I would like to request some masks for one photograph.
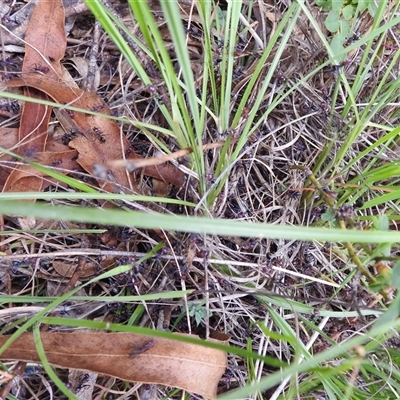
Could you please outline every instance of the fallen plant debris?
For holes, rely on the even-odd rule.
[[[22,77],[12,79],[7,82],[7,87],[24,87],[24,95],[45,100],[50,96],[54,101],[67,107],[59,110],[58,115],[65,132],[63,143],[75,149],[77,154],[54,154],[50,157],[46,155],[51,107],[32,102],[25,102],[22,113],[16,149],[24,161],[34,161],[64,171],[76,171],[75,165],[71,165],[68,160],[76,161],[84,170],[99,180],[99,187],[109,192],[119,192],[128,190],[138,193],[142,192],[135,180],[130,178],[126,170],[121,168],[109,170],[100,177],[93,173],[93,166],[105,163],[107,159],[135,159],[140,158],[135,152],[125,135],[121,134],[120,128],[114,120],[105,118],[112,113],[102,99],[95,93],[81,90],[60,62],[65,54],[66,44],[64,7],[62,1],[45,2],[39,1],[32,14],[25,37],[25,55],[22,67]],[[13,168],[2,189],[9,192],[38,191],[45,189],[43,177],[37,175],[37,171],[29,166],[24,165]],[[143,173],[180,187],[184,184],[184,174],[171,164],[157,167],[148,166]],[[86,114],[69,110],[68,105],[91,111],[101,111],[104,116]]]
[[[400,391],[398,318],[400,277],[398,234],[399,222],[399,50],[400,2],[308,0],[249,1],[134,1],[33,0],[0,2],[0,72],[0,214],[0,346],[12,335],[20,337],[1,354],[0,396],[22,399],[65,399],[65,387],[80,400],[99,398],[172,399],[197,396],[252,399],[307,398],[397,398]],[[194,333],[205,339],[219,333],[221,343],[231,337],[230,354],[157,338],[164,331]],[[157,336],[141,336],[119,333],[132,326],[150,328]],[[104,330],[82,332],[70,326]]]
[[[188,391],[200,394],[208,398],[215,398],[217,393],[217,386],[226,368],[226,352],[219,350],[200,346],[189,343],[175,341],[162,338],[149,338],[148,336],[126,333],[80,332],[44,332],[40,334],[47,360],[52,364],[61,367],[89,371],[118,378],[127,381],[140,382],[178,387]],[[35,343],[33,335],[28,332],[18,337],[1,355],[2,360],[23,360],[27,362],[41,362]],[[1,335],[0,342],[0,347],[11,337],[7,335]],[[208,339],[215,343],[219,341]]]
[[[120,128],[114,120],[105,116],[110,115],[110,111],[106,104],[93,92],[83,92],[76,84],[56,80],[37,74],[32,73],[20,78],[11,80],[6,84],[10,87],[32,87],[42,91],[61,104],[68,104],[83,110],[91,111],[96,106],[101,104],[103,116],[85,114],[81,112],[68,113],[68,110],[60,110],[63,114],[63,120],[66,132],[75,132],[67,144],[71,147],[76,149],[78,156],[77,161],[88,173],[97,178],[93,171],[95,165],[106,164],[107,159],[136,159],[141,158],[135,152],[125,136],[121,135]],[[128,174],[124,168],[117,168],[109,171],[99,179],[99,184],[106,192],[116,192],[123,191],[129,189],[135,193],[141,193],[134,179],[130,179]],[[143,172],[152,177],[181,186],[185,183],[184,174],[178,169],[171,165],[153,167],[148,165]]]
[[[63,27],[65,18],[63,5],[61,1],[45,2],[41,1],[34,9],[25,36],[25,54],[22,66],[22,75],[31,73],[33,71],[55,78],[60,76],[62,68],[60,62],[64,55],[66,47],[66,37]],[[51,108],[34,102],[25,102],[22,111],[20,125],[18,132],[18,140],[17,153],[24,159],[33,159],[37,153],[45,153],[51,113]],[[36,175],[36,170],[26,165],[15,166],[4,184],[3,191],[13,192],[34,191],[42,191],[44,183],[43,178]],[[49,98],[40,90],[24,87],[24,96],[45,100]]]

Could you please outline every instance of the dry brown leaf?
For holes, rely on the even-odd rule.
[[[33,192],[38,190],[35,185],[40,179],[41,183],[41,188],[44,189],[54,182],[50,178],[45,181],[41,178],[47,175],[43,172],[27,165],[18,167],[18,169],[14,169],[6,181],[6,190],[10,192]],[[30,160],[49,167],[60,168],[70,171],[77,170],[79,166],[76,161],[76,153],[73,149],[68,151],[55,153],[51,152],[38,153]]]
[[[14,148],[17,143],[18,132],[18,128],[6,128],[2,127],[4,128],[0,128],[0,146],[5,149],[9,150]],[[14,161],[13,157],[8,155],[4,153],[0,153],[0,190],[3,191],[3,187],[11,171],[14,166],[13,164],[7,164],[8,161]]]
[[[62,72],[60,61],[64,56],[66,48],[65,19],[65,13],[62,0],[54,0],[50,2],[47,0],[39,0],[31,16],[25,38],[26,45],[24,63],[22,68],[24,73],[31,72],[34,70],[38,70],[42,73],[54,78],[58,78]],[[46,71],[40,69],[48,67]]]
[[[18,130],[17,128],[1,127],[0,130],[0,146],[8,150],[12,149],[17,143],[17,138]],[[0,153],[0,160],[2,161],[5,159],[11,158],[10,156]]]
[[[159,180],[157,179],[153,179],[152,183],[153,185],[153,191],[154,191],[156,196],[161,197],[167,197],[168,195],[170,186],[164,181]]]
[[[174,340],[127,333],[82,332],[59,333],[42,332],[41,337],[48,361],[54,365],[66,368],[85,370],[111,376],[128,381],[151,383],[176,387],[211,398],[216,396],[218,383],[226,368],[227,356],[225,352],[218,350]],[[32,333],[24,333],[1,355],[1,359],[21,360],[33,362],[40,362],[36,349]],[[0,347],[11,336],[0,336]]]
[[[36,158],[35,157],[35,162],[47,166],[56,168],[60,168],[71,171],[75,170],[79,168],[79,166],[76,161],[76,152],[70,149],[65,151],[59,152],[53,152],[47,151],[44,153],[38,154]]]
[[[80,280],[91,277],[97,274],[105,271],[116,265],[115,264],[114,257],[109,256],[101,260],[100,264],[93,262],[86,262],[83,267],[79,274],[79,278]],[[64,277],[71,278],[75,272],[78,267],[78,259],[73,259],[69,261],[63,261],[55,260],[52,262],[52,266],[59,275]]]
[[[34,153],[31,157],[26,159],[26,161],[33,161],[39,164],[68,171],[75,171],[81,168],[76,162],[77,156],[77,152],[69,147],[57,142],[50,136],[46,144],[46,151],[41,153]],[[44,177],[45,174],[27,165],[21,166],[17,169],[14,163],[7,165],[6,161],[16,161],[13,157],[6,154],[0,154],[0,191],[8,178],[8,186],[7,190],[12,192],[23,191],[28,191],[32,181],[30,177]],[[8,150],[15,151],[18,141],[18,128],[0,128],[0,146]],[[41,184],[43,190],[52,182],[50,178]],[[9,175],[13,170],[13,177],[9,179]]]
[[[68,112],[63,110],[65,120],[69,118],[71,123],[81,135],[70,141],[70,146],[76,149],[79,155],[78,162],[89,174],[97,175],[97,171],[93,171],[93,166],[97,164],[102,165],[108,160],[129,159],[141,159],[134,151],[127,138],[122,134],[118,125],[114,120],[96,115],[89,115],[78,112]],[[9,87],[16,87],[27,86],[39,89],[61,104],[66,104],[91,111],[95,110],[103,114],[110,115],[110,109],[94,92],[86,92],[64,81],[54,80],[37,73],[30,73],[19,79],[13,79],[7,83]],[[147,175],[171,183],[176,186],[180,187],[184,185],[185,179],[184,173],[170,164],[154,166],[148,166],[142,172]],[[104,179],[115,181],[115,185],[109,183],[103,188],[110,192],[117,192],[124,188],[128,188],[132,185],[127,172],[124,168],[117,168],[107,172],[107,176],[99,178],[100,184],[104,186]],[[133,187],[134,190],[139,191],[138,187]]]
[[[11,151],[16,152],[16,148],[18,143],[18,128],[8,128],[2,127],[0,130],[0,147]],[[73,157],[77,156],[76,152],[72,150],[68,147],[54,140],[53,136],[50,136],[46,144],[46,151],[56,154],[56,153],[69,152],[73,152]],[[3,162],[14,160],[13,156],[0,152],[0,162],[5,163]],[[41,155],[39,153],[39,157],[36,153],[31,159],[35,157],[41,158]]]
[[[35,71],[41,74],[47,74],[55,78],[60,77],[61,71],[60,59],[64,56],[66,46],[66,37],[64,27],[65,18],[63,5],[61,0],[54,0],[50,2],[46,0],[40,0],[33,11],[25,37],[26,46],[22,72],[26,74]],[[30,159],[37,154],[45,151],[51,111],[50,107],[30,102],[25,102],[22,110],[20,126],[18,134],[18,144],[17,153],[23,157]],[[3,187],[4,191],[20,192],[27,191],[39,191],[43,189],[43,179],[28,166],[22,166],[12,171]],[[48,99],[46,95],[39,91],[41,89],[25,88],[24,95],[29,97],[46,100]]]
[[[48,127],[51,111],[52,110],[48,107],[29,102],[25,102],[21,114],[21,123],[18,134],[18,146],[16,151],[19,155],[28,159],[32,159],[36,154],[45,150],[45,146]],[[40,191],[43,186],[43,180],[36,175],[35,171],[32,172],[32,168],[28,166],[20,166],[12,170],[4,186],[3,190],[9,192]],[[47,96],[40,92],[32,88],[28,88],[23,92],[27,96],[47,100]]]

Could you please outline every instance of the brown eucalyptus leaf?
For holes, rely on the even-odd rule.
[[[23,72],[32,72],[32,70],[37,70],[54,78],[58,78],[62,72],[60,61],[64,57],[66,48],[65,13],[62,0],[39,0],[32,13],[24,40],[28,44],[25,48],[25,56],[23,66]],[[44,71],[40,71],[43,67]]]
[[[31,159],[38,153],[44,151],[46,142],[48,127],[51,111],[49,107],[29,102],[25,102],[22,110],[20,126],[18,134],[18,142],[17,153],[24,158]],[[41,191],[43,187],[43,179],[34,173],[30,173],[31,168],[27,166],[20,166],[12,170],[5,183],[3,190],[8,192]],[[37,90],[30,88],[25,88],[24,94],[30,97],[47,100],[47,96]]]
[[[51,184],[50,179],[44,182],[42,178],[47,175],[45,173],[34,168],[28,165],[23,165],[12,171],[6,182],[6,190],[12,192],[34,192],[38,190],[36,186],[39,180],[41,180],[41,187],[45,188]],[[53,168],[62,168],[71,171],[76,169],[79,167],[75,160],[76,152],[72,150],[56,153],[50,152],[36,153],[31,161]]]
[[[52,264],[55,271],[61,276],[71,278],[75,272],[78,266],[78,260],[72,260],[69,262],[54,260]],[[85,264],[85,268],[80,273],[80,277],[86,277],[93,276],[96,270],[97,265],[93,262]]]
[[[78,162],[88,173],[97,175],[92,167],[97,164],[102,165],[108,160],[131,159],[141,158],[134,150],[125,135],[121,133],[120,128],[114,120],[97,115],[89,115],[78,112],[69,112],[62,110],[66,119],[70,118],[70,122],[80,134],[70,142],[70,146],[76,149],[79,155]],[[101,98],[92,92],[86,92],[63,80],[55,80],[37,73],[25,74],[23,78],[13,79],[7,82],[8,87],[17,87],[26,86],[36,88],[46,93],[49,97],[62,104],[69,104],[75,107],[91,111],[95,110],[100,113],[110,115],[111,111]],[[171,164],[148,166],[142,170],[144,174],[180,187],[184,185],[185,179],[184,173]],[[106,185],[105,189],[109,191],[120,191],[121,187],[128,188],[132,185],[125,168],[115,168],[103,177],[96,176],[102,186],[105,178],[116,183]],[[135,184],[134,190],[140,191]]]
[[[0,146],[8,150],[12,149],[17,143],[18,128],[1,127],[0,130]],[[0,153],[0,158],[3,162],[6,159],[10,159],[13,157]]]
[[[2,127],[0,130],[0,147],[8,150],[12,149],[14,150],[16,143],[17,145],[18,128],[8,128]],[[13,163],[6,163],[9,161],[15,161],[13,157],[9,155],[4,153],[0,153],[0,190],[3,191],[3,187],[10,173],[15,166]]]
[[[128,381],[158,384],[176,387],[211,398],[215,398],[217,391],[217,385],[226,368],[227,362],[227,356],[224,351],[168,339],[128,333],[77,332],[61,333],[42,332],[41,337],[47,358],[50,363],[59,367],[83,370],[111,376]],[[0,358],[6,360],[20,360],[32,362],[40,362],[36,349],[32,333],[24,333],[1,354]],[[11,336],[0,336],[0,347]]]
[[[32,13],[25,37],[25,55],[22,68],[24,74],[34,71],[56,78],[60,77],[61,71],[60,59],[64,56],[66,46],[66,36],[64,28],[65,17],[63,5],[61,0],[39,0]],[[22,109],[20,126],[18,134],[18,142],[17,153],[23,157],[30,159],[38,153],[45,151],[51,112],[51,107],[46,106],[31,102],[25,102]],[[44,187],[43,179],[38,175],[31,172],[29,167],[21,166],[12,170],[3,187],[3,191],[41,191]],[[38,89],[25,87],[24,92],[25,96],[48,101],[48,97]]]
[[[84,265],[82,269],[79,274],[79,280],[87,280],[86,278],[92,277],[97,274],[104,272],[115,266],[115,260],[113,256],[106,256],[98,263],[88,261]],[[78,260],[79,259],[75,258],[67,261],[53,260],[52,266],[57,273],[61,276],[69,278],[73,276],[78,266]]]

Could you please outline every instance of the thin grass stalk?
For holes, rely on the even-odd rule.
[[[111,37],[118,48],[128,61],[137,74],[144,79],[147,75],[142,66],[140,62],[130,48],[128,44],[112,21],[112,14],[108,12],[107,8],[100,2],[95,1],[85,0],[86,4],[95,17],[101,24],[103,28]]]
[[[21,202],[2,200],[0,195],[0,212],[9,215],[32,216],[39,218],[48,218],[108,225],[125,226],[135,226],[136,228],[161,229],[176,231],[246,237],[262,237],[298,240],[313,240],[317,238],[322,241],[354,242],[363,243],[394,243],[400,241],[400,233],[392,231],[380,231],[378,236],[375,231],[362,231],[351,229],[330,229],[310,227],[280,225],[261,223],[253,223],[225,220],[217,220],[201,217],[190,217],[128,211],[79,207],[55,206],[40,204],[28,204]]]
[[[33,334],[35,346],[42,365],[51,380],[56,384],[58,389],[69,399],[78,400],[78,399],[65,385],[60,379],[55,372],[53,368],[49,363],[47,359],[46,355],[40,335],[39,324],[34,324],[33,329]]]

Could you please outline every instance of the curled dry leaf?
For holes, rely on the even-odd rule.
[[[29,20],[30,21],[32,13],[38,0],[31,0],[17,10],[10,19],[4,18],[2,23],[8,30],[3,30],[2,34],[5,46],[4,47],[9,51],[13,51],[16,47],[20,51],[17,46],[11,46],[11,44],[18,45],[22,44],[20,38],[24,38],[27,28]],[[64,0],[65,12],[65,17],[72,17],[88,10],[86,3],[81,0]],[[0,11],[2,16],[8,15],[10,7],[6,6],[5,2],[0,2]],[[18,24],[14,23],[18,20]]]
[[[18,129],[16,128],[6,128],[2,127],[4,128],[0,128],[0,146],[5,149],[9,150],[14,148],[17,143]],[[9,162],[13,162],[14,158],[9,155],[4,153],[0,153],[0,190],[3,191],[3,186],[7,179],[14,164]]]
[[[36,189],[37,178],[42,180],[41,188],[44,189],[49,186],[53,182],[51,178],[47,178],[44,182],[42,179],[46,174],[28,165],[24,165],[17,169],[13,170],[6,182],[7,191],[16,192],[34,192],[38,190]],[[54,153],[50,152],[36,153],[29,159],[26,160],[34,162],[50,167],[70,171],[76,170],[79,166],[75,160],[76,152],[72,150]]]
[[[45,0],[39,0],[32,13],[25,37],[25,55],[22,70],[24,74],[34,71],[57,78],[61,73],[60,61],[64,55],[66,47],[66,37],[64,27],[65,18],[62,0],[54,0],[50,2]],[[45,151],[49,123],[51,111],[50,107],[31,102],[25,102],[22,110],[20,126],[18,134],[18,145],[17,152],[20,156],[30,159],[38,153]],[[43,179],[29,167],[19,166],[12,171],[3,187],[3,191],[39,191],[43,189]],[[25,87],[24,92],[25,96],[44,100],[48,99],[46,95],[40,91],[40,87],[36,89]]]
[[[130,159],[142,159],[134,151],[127,138],[121,132],[117,123],[112,119],[97,115],[90,115],[79,112],[70,112],[63,110],[65,120],[69,119],[69,125],[74,127],[78,135],[71,140],[69,145],[77,150],[79,156],[77,161],[88,173],[93,174],[93,165],[105,165],[107,160]],[[62,104],[68,104],[75,107],[108,115],[112,114],[107,105],[94,92],[85,92],[69,82],[55,80],[37,73],[30,73],[19,79],[14,79],[8,82],[8,87],[17,87],[26,86],[39,89],[56,101]],[[184,185],[185,177],[182,171],[170,164],[154,166],[146,166],[142,172],[147,175],[170,183],[179,187]],[[105,185],[104,189],[110,192],[118,192],[125,188],[129,188],[132,184],[128,174],[124,166],[107,171],[107,179],[112,182]],[[104,180],[99,178],[100,185],[104,185]],[[139,187],[132,187],[136,191],[140,192]]]
[[[113,256],[106,256],[101,260],[99,264],[94,262],[89,262],[85,263],[84,268],[80,271],[79,278],[80,280],[84,280],[95,275],[103,272],[110,269],[115,266],[115,261]],[[61,276],[71,278],[75,272],[78,266],[78,259],[73,259],[69,262],[65,261],[53,260],[52,266],[57,273]]]
[[[104,102],[94,93],[82,91],[73,81],[65,78],[60,62],[65,53],[66,41],[64,26],[65,15],[61,0],[51,2],[39,1],[33,12],[25,39],[29,46],[27,46],[23,65],[24,79],[9,82],[9,86],[25,86],[25,95],[45,99],[49,96],[58,102],[109,115],[110,111]],[[93,165],[103,165],[108,159],[138,158],[127,139],[121,132],[116,122],[107,118],[69,111],[64,109],[61,112],[77,134],[69,143],[78,153],[77,163],[87,172],[94,175]],[[46,144],[51,107],[26,102],[23,108],[18,138],[18,154],[25,158],[36,161],[37,154],[48,150]],[[4,191],[41,191],[45,186],[42,176],[28,166],[22,166],[12,171],[4,185]],[[124,167],[106,171],[105,176],[96,177],[103,189],[110,192],[120,192],[130,188],[133,192],[140,193],[140,189],[131,178]],[[145,169],[144,173],[155,178],[180,186],[184,184],[184,174],[172,165],[155,167],[151,166]],[[58,164],[64,160],[56,160]]]
[[[49,107],[44,106],[34,103],[26,102],[23,107],[21,118],[20,127],[18,133],[18,142],[17,153],[24,158],[30,160],[36,156],[36,154],[45,150],[46,140],[51,111]],[[31,167],[22,165],[12,170],[5,183],[3,190],[10,192],[39,191],[43,189],[43,181]],[[23,92],[27,96],[47,100],[47,96],[37,90],[29,88]]]
[[[83,332],[59,333],[42,332],[41,336],[47,359],[51,364],[66,368],[80,369],[114,377],[128,381],[158,384],[176,387],[211,398],[216,396],[218,383],[226,369],[227,357],[224,351],[163,338],[158,338],[135,334],[125,333]],[[1,354],[1,359],[21,360],[33,362],[40,362],[35,345],[33,335],[29,333],[24,333]],[[0,336],[0,346],[5,343],[9,336]]]
[[[28,161],[33,161],[37,163],[51,167],[70,171],[80,168],[76,161],[77,154],[75,150],[71,150],[69,147],[57,142],[51,137],[50,137],[46,144],[46,152],[31,154],[33,155],[25,160]],[[0,128],[0,146],[3,148],[14,152],[18,144],[18,128]],[[5,153],[0,153],[0,190],[10,174],[11,170],[15,168],[15,161],[14,157]],[[43,173],[26,165],[24,171],[16,171],[16,181],[30,174],[37,176],[44,176]]]

